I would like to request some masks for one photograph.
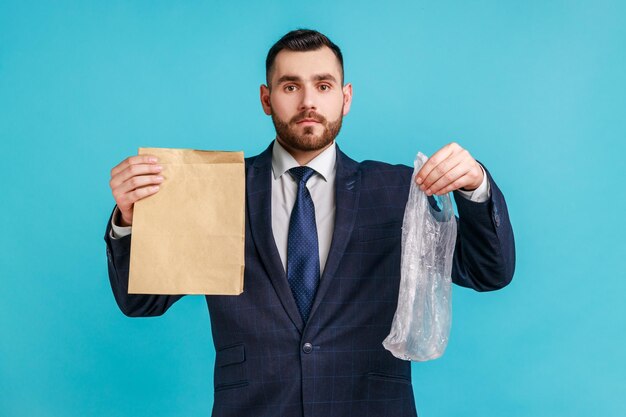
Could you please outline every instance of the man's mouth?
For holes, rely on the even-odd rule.
[[[305,118],[307,119],[303,119],[296,122],[298,124],[305,124],[320,123],[318,120],[309,118]]]
[[[322,116],[313,111],[307,111],[301,113],[292,119],[292,122],[295,122],[295,124],[309,125],[317,123],[318,124],[323,124],[326,119]]]

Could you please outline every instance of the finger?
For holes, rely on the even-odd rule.
[[[460,164],[462,164],[464,158],[463,157],[462,153],[457,154],[453,154],[432,169],[428,176],[424,180],[419,189],[426,190],[430,188],[438,181],[445,177],[448,173],[454,169]]]
[[[159,174],[162,170],[162,166],[155,164],[130,164],[127,168],[113,176],[110,181],[110,185],[112,189],[116,188],[120,185],[128,180],[133,177],[138,176],[150,174]]]
[[[456,143],[452,143],[445,146],[432,155],[422,167],[418,173],[416,179],[417,183],[421,185],[426,177],[427,177],[434,168],[447,158],[455,151],[458,146]]]
[[[152,155],[136,155],[127,158],[123,161],[114,167],[111,171],[111,178],[127,168],[132,165],[141,164],[156,164],[159,159]]]
[[[150,185],[159,185],[164,181],[164,177],[160,175],[142,175],[138,176],[134,176],[130,178],[126,181],[119,185],[113,192],[121,196],[122,194],[128,193],[138,188],[144,187]]]
[[[466,186],[471,183],[471,179],[470,175],[466,174],[453,183],[437,192],[437,195],[443,195],[452,191],[458,190],[465,187]]]
[[[160,190],[160,185],[149,185],[151,186],[141,187],[130,192],[122,194],[120,201],[117,203],[120,210],[125,211],[131,207],[138,201],[152,195],[156,193]]]
[[[440,195],[450,191],[455,190],[464,186],[470,182],[470,178],[466,174],[471,171],[471,167],[466,164],[460,163],[449,171],[439,179],[426,190],[427,195],[437,194]]]
[[[464,188],[468,188],[470,185],[470,190],[474,190],[479,187],[483,180],[484,176],[481,166],[476,162],[471,169],[461,178],[457,181],[458,187],[454,188],[452,187],[448,187],[447,190],[441,190],[442,193],[444,193],[458,189]]]

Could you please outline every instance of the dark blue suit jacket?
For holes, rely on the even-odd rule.
[[[215,393],[213,416],[261,417],[294,416],[320,417],[369,416],[416,416],[412,386],[410,363],[393,357],[381,344],[389,331],[397,303],[400,277],[400,252],[401,228],[412,172],[410,167],[371,161],[357,163],[338,150],[336,181],[336,222],[329,254],[308,322],[303,323],[290,290],[274,240],[271,225],[271,146],[260,155],[246,159],[246,220],[244,292],[238,296],[207,296],[216,353],[214,380]],[[462,197],[456,198],[459,215],[459,224],[452,276],[454,283],[481,291],[494,290],[506,286],[512,278],[515,260],[513,235],[503,195],[489,174],[491,198],[485,203],[474,203]],[[121,310],[128,316],[160,316],[182,296],[129,295],[127,291],[130,244],[130,235],[116,241],[109,238],[110,221],[106,234],[109,276],[115,298]]]

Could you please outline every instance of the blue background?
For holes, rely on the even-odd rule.
[[[110,169],[141,146],[242,150],[250,156],[264,149],[275,134],[270,119],[263,114],[258,97],[267,49],[287,30],[308,26],[324,32],[345,51],[346,79],[354,84],[354,101],[338,142],[352,158],[411,164],[417,150],[431,154],[449,141],[457,141],[488,167],[507,197],[517,241],[518,264],[513,284],[500,292],[480,294],[455,286],[453,330],[447,352],[440,360],[412,365],[419,416],[626,416],[626,303],[624,224],[624,147],[626,120],[626,6],[620,1],[417,1],[388,3],[364,1],[271,2],[75,1],[37,2],[0,0],[0,91],[1,191],[0,416],[205,416],[211,413],[213,350],[204,298],[186,297],[161,318],[127,319],[117,309],[108,283],[103,233],[113,202],[108,184]]]

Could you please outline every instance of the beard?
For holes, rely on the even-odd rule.
[[[308,110],[300,113],[295,116],[288,122],[281,120],[272,112],[271,116],[279,139],[289,147],[299,151],[316,151],[322,149],[331,144],[338,134],[342,126],[343,112],[343,108],[337,120],[329,122],[325,117],[312,110]],[[314,134],[314,126],[305,126],[302,133],[298,133],[296,124],[302,119],[313,119],[318,122],[323,126],[323,131],[318,135]]]

